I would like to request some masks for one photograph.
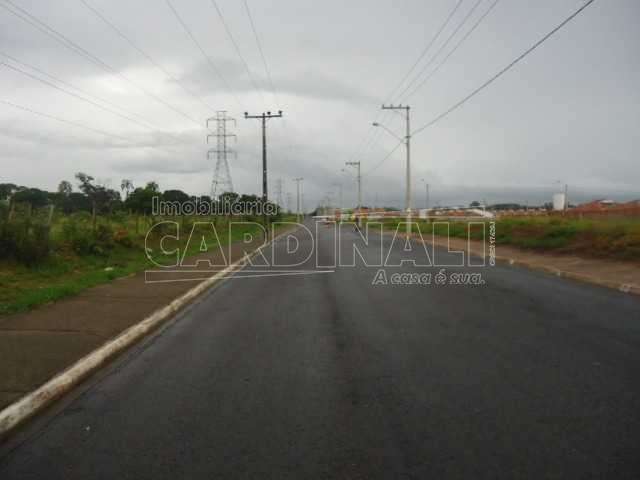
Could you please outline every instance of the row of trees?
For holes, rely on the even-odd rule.
[[[79,171],[75,176],[77,183],[78,191],[74,191],[72,183],[66,180],[61,181],[56,192],[49,192],[35,188],[20,186],[10,183],[0,183],[0,202],[7,204],[12,208],[16,205],[25,204],[32,210],[50,205],[67,214],[82,211],[90,212],[93,216],[121,211],[144,215],[150,215],[152,208],[152,199],[156,197],[169,202],[186,202],[195,198],[182,190],[172,189],[161,192],[158,183],[153,181],[149,182],[143,187],[134,187],[133,182],[127,179],[122,180],[119,191],[96,183],[94,177]],[[254,195],[240,195],[233,192],[229,192],[221,195],[218,201],[230,204],[239,201],[260,203],[260,198]],[[199,196],[200,202],[211,202],[211,198],[207,196]]]
[[[96,183],[94,177],[80,171],[75,176],[77,183],[78,191],[74,191],[72,183],[66,180],[61,181],[56,192],[50,192],[35,188],[20,186],[10,183],[0,183],[0,201],[12,205],[25,204],[34,209],[52,205],[66,213],[86,211],[98,214],[107,214],[119,211],[125,211],[143,214],[147,214],[151,212],[152,198],[156,196],[172,200],[184,201],[192,197],[180,190],[168,190],[161,194],[157,182],[149,182],[143,187],[135,188],[131,180],[123,179],[121,185],[121,192]]]

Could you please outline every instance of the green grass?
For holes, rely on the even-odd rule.
[[[52,227],[52,238],[55,246],[50,257],[39,265],[28,267],[14,261],[0,260],[0,315],[4,315],[27,311],[41,305],[75,295],[87,289],[143,270],[157,267],[145,255],[144,234],[131,234],[133,245],[129,247],[117,245],[103,255],[78,255],[62,243],[62,223],[66,220],[60,219]],[[259,235],[259,226],[235,227],[229,240],[226,221],[218,221],[217,229],[221,246],[242,240],[245,233]],[[191,219],[186,219],[180,234],[179,245],[182,253],[191,231]],[[129,232],[135,232],[135,221],[129,218],[122,222],[111,222],[115,230],[125,229]],[[199,254],[200,242],[194,241],[188,245],[186,257]],[[140,221],[139,232],[146,232],[147,226]],[[207,218],[197,218],[198,222],[208,222]],[[157,261],[160,257],[152,250],[152,255]],[[216,245],[212,242],[208,242],[209,249]],[[175,244],[168,248],[175,248]]]
[[[526,249],[581,255],[598,258],[608,258],[631,261],[640,261],[640,219],[612,219],[590,220],[550,217],[521,217],[500,219],[496,221],[496,245],[510,245]],[[428,224],[420,220],[413,230],[417,231],[419,227],[423,235],[431,235],[432,230],[436,235],[446,235],[447,230],[446,225]],[[466,222],[450,222],[449,230],[451,237],[467,238],[468,227]],[[471,238],[479,240],[483,238],[481,225],[471,227]],[[385,229],[395,230],[401,219],[385,220]],[[485,224],[486,235],[489,236],[488,220]]]
[[[77,294],[88,288],[99,285],[147,268],[149,263],[141,250],[118,247],[107,257],[92,256],[72,257],[55,255],[39,266],[30,268],[12,262],[2,262],[0,272],[0,315],[25,311],[46,303]]]

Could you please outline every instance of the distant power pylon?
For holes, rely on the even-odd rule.
[[[209,124],[212,120],[216,122],[216,129],[215,133],[207,135],[207,143],[209,143],[209,138],[216,137],[216,149],[208,149],[207,156],[209,160],[213,155],[216,160],[211,186],[211,196],[212,200],[217,199],[222,193],[234,191],[228,160],[229,155],[235,155],[235,151],[231,150],[227,147],[227,137],[237,137],[233,134],[227,133],[226,123],[231,121],[235,123],[235,119],[226,116],[226,111],[217,111],[216,116],[207,119],[207,128],[209,128]]]
[[[291,192],[287,191],[286,194],[286,212],[290,214],[292,210],[291,209],[292,197]]]
[[[297,205],[296,212],[297,220],[300,221],[301,210],[302,206],[302,194],[301,183],[304,179],[301,177],[297,178],[294,178],[295,183],[296,181],[297,187],[297,198],[296,207]]]
[[[276,180],[275,189],[275,197],[276,203],[280,208],[284,208],[283,197],[283,181],[280,177]]]

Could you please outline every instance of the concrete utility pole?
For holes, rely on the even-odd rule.
[[[408,215],[410,214],[412,201],[411,188],[411,178],[410,155],[410,141],[411,137],[410,126],[410,106],[396,105],[390,104],[392,105],[382,105],[382,110],[405,110],[406,134],[404,140],[405,140],[406,154],[406,181],[405,204],[405,208]]]
[[[268,228],[266,224],[267,220],[265,209],[268,199],[268,188],[267,165],[267,152],[266,129],[266,120],[273,118],[282,118],[282,112],[280,109],[277,114],[273,114],[269,111],[258,115],[249,115],[248,112],[244,112],[245,119],[261,119],[262,123],[262,147],[263,169],[263,193],[262,197],[263,203],[263,219],[268,232]]]
[[[276,204],[280,207],[278,208],[284,209],[283,194],[283,182],[282,178],[278,178],[276,181],[275,186]]]
[[[291,209],[291,205],[292,201],[291,196],[291,192],[287,191],[286,194],[286,207],[287,213],[289,213],[290,214],[292,210]]]
[[[334,183],[331,185],[339,187],[338,188],[339,199],[339,203],[338,207],[341,211],[343,207],[343,190],[342,183]]]
[[[361,163],[362,162],[359,161],[355,162],[345,162],[345,165],[355,167],[357,170],[358,197],[357,207],[359,210],[362,206],[362,201],[361,178]]]
[[[258,115],[249,115],[248,112],[244,112],[245,119],[261,119],[262,123],[262,146],[263,168],[263,201],[265,205],[268,200],[268,189],[267,166],[267,153],[266,130],[266,120],[273,118],[279,118],[283,117],[281,109],[277,114],[273,114],[269,111]]]
[[[425,184],[425,210],[427,210],[427,214],[428,216],[429,202],[429,182],[428,184],[424,178],[420,180]]]
[[[304,179],[301,177],[293,179],[297,184],[297,205],[296,211],[297,219],[298,223],[300,221],[301,207],[301,183]]]
[[[404,138],[406,150],[406,182],[405,203],[405,207],[407,218],[407,236],[411,231],[411,205],[412,201],[411,188],[411,178],[410,155],[410,141],[411,137],[410,124],[410,106],[406,105],[385,105],[383,104],[381,108],[384,110],[391,110],[395,111],[400,110],[405,110],[406,133]]]

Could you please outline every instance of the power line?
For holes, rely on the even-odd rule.
[[[168,78],[179,86],[189,95],[200,102],[208,111],[215,109],[207,103],[203,98],[187,88],[187,87],[142,49],[127,35],[125,33],[93,6],[89,4],[86,0],[80,0],[85,6],[114,31],[136,51],[158,69]]]
[[[435,75],[439,70],[476,29],[495,7],[500,0],[495,0],[489,7],[478,19],[472,27],[457,43],[451,51],[437,64],[436,68],[429,73],[405,98],[405,101],[412,96],[427,83],[429,79]]]
[[[279,103],[277,97],[276,90],[273,82],[271,73],[266,60],[256,28],[248,5],[247,0],[243,0],[246,12],[258,47],[259,52],[261,56],[262,60],[272,92],[277,103]]]
[[[403,140],[398,143],[397,143],[393,149],[389,151],[385,157],[378,163],[362,175],[365,176],[370,175],[370,174],[385,163],[391,156],[404,142],[404,140]]]
[[[5,100],[0,100],[0,103],[32,114],[68,125],[86,130],[104,136],[124,141],[129,143],[131,147],[138,148],[148,148],[162,152],[167,154],[167,151],[152,145],[136,145],[136,141],[131,138],[109,132],[99,129],[87,126],[83,124],[70,120],[50,114],[46,113]]]
[[[131,116],[139,118],[150,127],[158,130],[162,130],[149,122],[142,116],[122,107],[99,96],[88,92],[85,90],[75,85],[65,81],[35,66],[20,60],[13,56],[3,51],[0,51],[0,55],[4,56],[13,62],[24,67],[26,67],[44,76],[84,95],[88,97],[91,97],[99,101],[116,109],[126,113]]]
[[[126,141],[128,142],[132,142],[132,140],[128,138],[91,127],[69,120],[39,111],[17,104],[4,100],[0,100],[1,103],[26,112],[63,123],[75,127],[87,130],[104,136]]]
[[[107,112],[117,116],[153,132],[159,131],[155,127],[146,125],[126,115],[124,115],[112,109],[105,107],[94,101],[81,95],[72,92],[64,89],[48,81],[5,62],[0,62],[0,65],[40,82],[48,86],[87,103]],[[175,139],[180,140],[178,137],[168,134]]]
[[[253,86],[256,91],[260,92],[261,95],[266,108],[266,101],[261,87],[259,87],[244,57],[241,52],[237,43],[234,38],[222,13],[216,1],[214,0],[210,0],[215,9],[221,21],[230,40],[246,71]]]
[[[102,68],[111,74],[116,76],[135,87],[146,95],[199,126],[203,128],[200,122],[147,90],[92,54],[82,47],[20,7],[16,5],[10,0],[4,0],[5,4],[0,4],[4,8],[12,14],[24,21],[72,51]],[[13,9],[17,10],[22,13],[15,12]]]
[[[356,159],[360,159],[375,145],[379,143],[378,141],[381,135],[380,129],[374,128],[371,124],[368,134],[366,134],[361,146],[350,158],[351,160]],[[382,115],[378,114],[375,119],[374,123],[385,121],[385,123],[387,118],[386,113]],[[393,114],[387,114],[394,118]],[[373,135],[369,134],[373,133]]]
[[[483,90],[513,67],[529,54],[539,47],[543,43],[566,25],[596,0],[588,0],[585,4],[568,17],[562,22],[514,60],[462,99],[440,114],[430,121],[413,132],[412,135],[419,133],[435,124],[456,110],[473,97]]]
[[[220,72],[211,58],[206,52],[197,40],[192,32],[183,20],[173,5],[170,0],[166,0],[167,5],[177,20],[205,59],[207,63],[216,75],[224,84],[226,88],[232,95],[243,111],[244,109],[238,98],[233,91],[224,76]]]
[[[429,61],[425,64],[418,74],[411,80],[398,96],[399,97],[403,97],[406,93],[433,63],[440,53],[446,48],[449,43],[466,23],[476,10],[478,7],[484,0],[477,0],[475,3],[462,20],[445,41],[431,57]]]
[[[435,43],[456,13],[464,0],[458,0],[436,32],[424,48],[414,63],[401,80],[391,91],[387,96],[383,103],[390,102],[394,96],[396,91],[401,88],[404,83],[410,76],[421,61]],[[365,134],[362,141],[350,159],[359,158],[368,150],[380,134],[378,130],[374,128],[370,125],[368,130]],[[386,113],[376,109],[374,122],[378,122],[382,118],[387,118]]]
[[[429,51],[435,42],[447,26],[463,2],[465,0],[458,0],[454,7],[450,12],[435,34],[424,48],[412,66],[395,88],[390,93],[387,97],[386,103],[394,97],[394,94],[408,78]]]

